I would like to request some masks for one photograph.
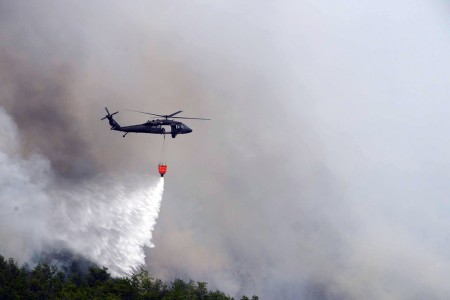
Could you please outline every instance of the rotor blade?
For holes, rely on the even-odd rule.
[[[167,118],[170,118],[182,112],[183,111],[178,111],[169,115],[164,116]]]
[[[212,120],[210,119],[202,118],[198,118],[184,117],[174,117],[172,118],[183,119],[187,119],[202,120]]]
[[[188,119],[205,120],[210,120],[212,119],[200,118],[182,117],[173,117],[173,116],[182,112],[183,111],[179,111],[175,113],[168,115],[163,115],[155,114],[141,111],[129,110],[125,110],[128,111],[135,112],[145,114],[161,117],[166,118],[171,118],[184,119]]]
[[[107,111],[108,115],[110,114],[108,109],[107,108],[106,106],[105,109]]]
[[[155,114],[146,112],[131,110],[125,110],[128,111],[140,113],[151,115],[157,116],[160,117],[165,117],[167,116]]]
[[[118,113],[118,111],[113,113],[110,115],[112,116]]]

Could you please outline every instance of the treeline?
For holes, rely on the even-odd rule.
[[[11,258],[7,260],[0,254],[0,299],[110,299],[155,299],[167,300],[184,299],[189,300],[193,299],[212,300],[235,300],[219,290],[209,291],[205,282],[195,282],[191,280],[187,282],[177,279],[167,284],[158,279],[152,278],[147,271],[141,270],[130,277],[112,278],[108,272],[107,268],[89,267],[87,271],[82,271],[74,263],[68,268],[59,269],[55,266],[45,263],[39,264],[31,270],[27,265],[21,267]],[[250,300],[250,298],[243,296],[240,300]],[[258,300],[258,296],[253,296],[251,300]]]

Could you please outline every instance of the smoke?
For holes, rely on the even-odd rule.
[[[44,248],[62,232],[47,226],[60,220],[34,204],[67,209],[67,215],[81,211],[76,203],[89,202],[85,208],[98,209],[108,203],[102,196],[113,198],[125,193],[134,197],[152,185],[146,178],[159,160],[161,137],[130,134],[124,139],[103,121],[104,107],[121,112],[115,116],[121,125],[143,123],[147,118],[122,111],[126,108],[164,114],[181,110],[188,116],[213,118],[210,123],[185,120],[194,133],[166,140],[170,179],[166,182],[163,208],[151,240],[158,246],[145,251],[147,267],[158,277],[169,280],[181,276],[188,276],[234,295],[255,293],[266,299],[448,299],[450,292],[445,278],[450,274],[448,204],[450,167],[448,72],[449,68],[448,4],[443,1],[380,1],[372,3],[357,1],[177,1],[91,2],[42,0],[33,2],[0,0],[0,103],[8,113],[3,121],[2,143],[3,161],[14,171],[1,182],[28,182],[15,190],[14,201],[35,197],[29,208],[38,212],[32,222],[17,222],[11,217],[27,208],[9,204],[0,245],[10,253],[28,253],[26,242]],[[11,241],[7,228],[11,227],[30,238]],[[97,195],[95,201],[87,201],[89,193]]]
[[[24,262],[32,262],[33,258],[44,252],[67,250],[83,257],[99,265],[108,267],[114,275],[128,275],[144,263],[144,247],[152,247],[152,233],[159,211],[165,182],[162,178],[152,185],[149,178],[124,177],[102,174],[74,185],[58,181],[49,161],[45,156],[32,154],[29,158],[25,159],[16,154],[20,145],[18,141],[19,133],[15,125],[2,107],[0,107],[0,122],[5,130],[0,135],[0,209],[1,213],[0,224],[0,253],[6,256],[14,257]]]
[[[22,142],[20,150],[23,155],[39,152],[49,158],[53,169],[61,176],[74,179],[94,175],[99,166],[90,151],[89,146],[82,134],[77,130],[77,121],[75,114],[78,108],[74,105],[69,86],[73,76],[69,66],[62,64],[57,66],[50,72],[43,72],[42,67],[34,65],[27,59],[20,58],[4,50],[0,55],[0,65],[2,69],[0,77],[8,89],[2,96],[2,104],[14,118],[21,133]]]

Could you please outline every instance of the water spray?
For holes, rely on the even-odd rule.
[[[150,179],[141,176],[125,177],[112,174],[102,174],[84,183],[72,184],[62,184],[56,178],[49,161],[45,156],[32,155],[28,158],[23,158],[15,154],[18,149],[11,149],[12,145],[19,145],[20,141],[16,127],[5,111],[0,109],[0,123],[12,130],[0,133],[0,197],[0,253],[7,257],[13,257],[22,263],[27,262],[33,265],[33,259],[42,253],[67,251],[83,257],[101,266],[108,267],[112,274],[118,276],[130,275],[145,263],[144,247],[154,247],[151,241],[152,232],[158,217],[164,189],[164,177],[152,183]]]

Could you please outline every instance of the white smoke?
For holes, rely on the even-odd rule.
[[[0,125],[5,129],[0,132],[0,241],[0,253],[5,256],[17,258],[20,262],[32,262],[33,257],[43,251],[67,250],[80,255],[102,266],[107,266],[113,275],[128,275],[145,262],[144,246],[151,247],[152,230],[158,216],[163,192],[164,182],[162,178],[151,188],[147,178],[134,178],[130,177],[126,180],[113,175],[103,175],[75,186],[61,182],[54,175],[49,160],[37,154],[23,159],[18,153],[20,143],[17,126],[0,106]]]

